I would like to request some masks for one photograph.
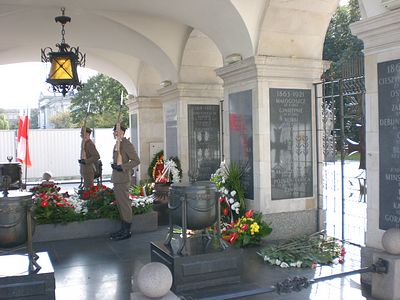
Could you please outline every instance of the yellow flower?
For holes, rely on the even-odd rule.
[[[259,230],[260,226],[255,222],[250,225],[251,235],[255,235],[254,234],[259,232]]]

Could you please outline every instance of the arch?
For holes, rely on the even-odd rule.
[[[183,53],[182,62],[180,69],[180,77],[182,82],[203,83],[222,83],[222,80],[215,74],[215,69],[223,66],[223,61],[222,56],[214,42],[204,34],[198,30],[193,30],[190,35]]]

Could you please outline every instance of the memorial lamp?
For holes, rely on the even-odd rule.
[[[82,54],[79,50],[79,47],[70,47],[65,41],[65,24],[71,21],[71,17],[65,16],[65,8],[61,8],[62,14],[63,15],[55,17],[56,23],[60,23],[62,27],[61,32],[61,42],[55,45],[58,47],[58,51],[53,51],[52,47],[47,47],[41,50],[41,61],[46,63],[51,62],[50,72],[46,82],[51,84],[53,92],[62,93],[63,97],[70,91],[74,89],[80,89],[82,85],[78,77],[77,68],[78,66],[85,67],[86,54]]]

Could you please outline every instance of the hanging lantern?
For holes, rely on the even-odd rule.
[[[62,16],[55,17],[55,21],[61,24],[62,28],[61,33],[62,38],[60,43],[55,45],[58,47],[58,51],[53,51],[51,47],[47,47],[41,50],[41,61],[46,63],[50,62],[51,66],[49,75],[46,81],[47,83],[51,84],[53,92],[58,92],[65,96],[70,91],[74,89],[80,89],[82,85],[78,78],[77,67],[79,66],[84,67],[86,56],[79,51],[79,47],[70,47],[65,41],[65,24],[71,21],[71,17],[65,16],[65,8],[61,8]]]

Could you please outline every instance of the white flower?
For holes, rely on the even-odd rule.
[[[297,263],[293,262],[295,263],[291,262],[293,263],[290,263],[290,267],[297,267]]]
[[[300,268],[302,264],[302,261],[297,261],[296,264],[298,268]]]
[[[235,208],[235,213],[238,214],[240,213],[238,212],[240,212],[238,208],[236,210]]]
[[[233,198],[235,196],[237,192],[234,190],[232,191],[230,192],[232,193],[230,193]]]
[[[264,256],[264,262],[271,260],[270,259],[268,256]]]
[[[281,268],[288,268],[289,266],[286,262],[282,262],[280,265]]]
[[[278,259],[276,259],[275,264],[279,266],[282,262]]]
[[[222,177],[221,182],[224,183],[225,183],[225,179],[226,178]]]
[[[224,189],[223,193],[226,195],[230,194],[229,193],[229,190],[225,188]]]
[[[234,199],[233,198],[229,198],[229,203],[232,204],[234,203]]]
[[[339,258],[334,258],[332,262],[334,263],[332,264],[339,264]]]

